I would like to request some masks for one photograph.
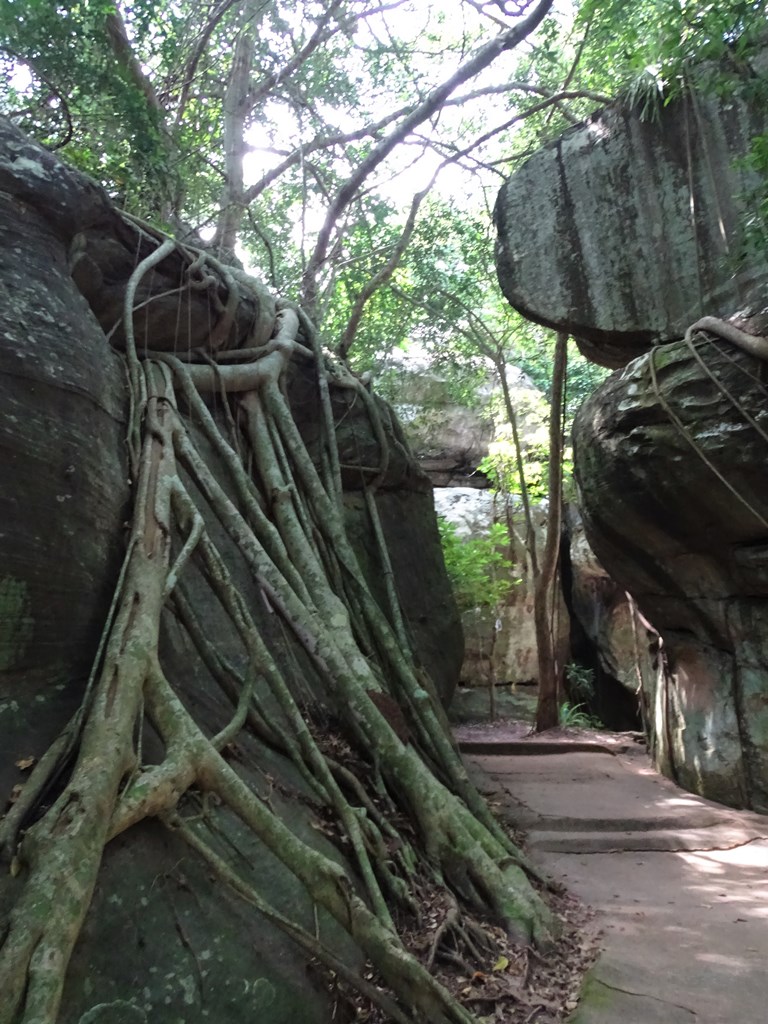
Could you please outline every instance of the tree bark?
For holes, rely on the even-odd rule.
[[[288,303],[280,303],[270,341],[263,334],[261,287],[201,252],[179,244],[113,208],[102,191],[0,122],[0,182],[11,196],[3,210],[11,224],[53,226],[60,237],[54,261],[36,260],[28,305],[11,308],[13,331],[0,338],[20,409],[3,420],[14,532],[31,561],[40,549],[40,519],[23,532],[36,494],[17,485],[32,457],[24,442],[40,406],[53,406],[51,434],[62,441],[60,394],[80,322],[88,321],[100,343],[91,373],[109,361],[120,400],[115,431],[101,430],[79,447],[109,443],[118,462],[129,445],[139,456],[127,474],[134,500],[112,527],[129,545],[111,602],[103,602],[103,638],[84,653],[97,653],[78,708],[48,736],[37,735],[38,703],[29,691],[30,662],[40,653],[26,636],[45,603],[54,570],[36,588],[28,565],[0,593],[13,628],[5,648],[24,713],[19,761],[32,769],[0,831],[0,1024],[54,1024],[59,1003],[78,1020],[140,986],[158,1024],[199,1017],[215,981],[219,992],[245,991],[225,1024],[247,1017],[251,978],[265,978],[277,992],[295,946],[278,959],[271,948],[285,938],[251,910],[263,905],[272,924],[284,916],[289,944],[298,936],[328,970],[342,948],[353,980],[367,958],[391,991],[381,999],[424,1024],[471,1024],[471,1014],[410,953],[394,926],[413,912],[423,878],[445,893],[445,902],[491,914],[517,941],[548,944],[558,924],[529,879],[539,876],[495,820],[472,783],[447,731],[431,685],[374,594],[373,575],[389,571],[380,558],[364,574],[337,494],[318,469],[322,451],[346,428],[359,462],[342,470],[342,484],[361,490],[367,471],[386,486],[424,487],[416,465],[376,420],[377,405],[350,392],[347,372],[319,355],[315,328]],[[61,532],[60,518],[78,506],[78,451],[71,452],[54,481],[44,529]],[[205,911],[198,935],[221,944],[202,971],[188,930],[190,914],[175,910],[188,891]],[[191,310],[213,295],[240,350],[219,347],[220,322],[192,323]],[[179,309],[174,334],[152,289],[167,274]],[[294,1004],[327,995],[325,983],[293,978]],[[89,257],[89,297],[104,332],[72,284]],[[320,415],[317,375],[334,385],[330,418]],[[464,944],[461,921],[446,925],[445,942]],[[176,355],[147,347],[167,330]],[[45,385],[26,388],[31,366],[40,361]],[[75,561],[83,551],[59,546],[49,559]],[[270,1005],[270,1020],[282,1024],[302,1015],[283,1006],[279,1016]],[[354,785],[338,782],[338,754],[346,759]],[[63,310],[53,304],[51,288],[65,287],[70,300]],[[405,514],[412,563],[424,556],[413,548],[414,521]],[[198,964],[196,985],[185,987],[188,957]],[[170,927],[154,928],[161,907],[170,907]],[[40,688],[45,701],[60,676],[48,674]],[[156,860],[158,831],[172,854]],[[124,904],[133,916],[129,929],[114,910]],[[49,474],[42,467],[38,494],[48,495]],[[93,229],[102,240],[91,250],[82,240]],[[165,885],[183,862],[183,885]],[[14,267],[29,245],[20,231]],[[6,267],[0,283],[25,284]],[[70,622],[76,600],[58,605]],[[377,1004],[376,989],[360,978],[362,987]],[[100,245],[112,258],[102,274]],[[124,358],[109,346],[106,333],[124,349]],[[0,715],[0,747],[10,717]],[[231,932],[244,937],[223,952]],[[228,889],[211,885],[211,871]],[[433,518],[434,557],[440,556]]]
[[[549,509],[545,544],[535,588],[534,611],[538,658],[539,692],[535,725],[537,733],[555,727],[559,724],[562,667],[557,664],[556,631],[553,625],[553,605],[559,558],[562,506],[562,411],[567,362],[567,334],[559,332],[556,339],[550,409],[549,452]]]

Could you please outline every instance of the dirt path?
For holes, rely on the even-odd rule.
[[[768,1013],[768,817],[734,811],[684,792],[653,771],[642,748],[627,737],[600,733],[562,734],[544,742],[525,738],[526,727],[508,724],[497,727],[460,727],[455,731],[484,791],[496,800],[514,825],[528,831],[531,857],[597,910],[603,929],[602,954],[588,980],[573,1024],[760,1024]]]

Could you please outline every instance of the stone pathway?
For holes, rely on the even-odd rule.
[[[625,737],[592,733],[591,738],[521,739],[521,730],[485,727],[481,734],[470,727],[458,727],[457,736],[482,790],[497,802],[512,824],[528,832],[530,857],[596,910],[603,930],[602,955],[589,976],[573,1024],[760,1024],[768,1018],[768,817],[729,809],[686,793],[653,771],[642,748]]]

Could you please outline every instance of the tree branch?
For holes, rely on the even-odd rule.
[[[145,98],[148,107],[155,115],[159,123],[164,120],[165,112],[152,83],[145,74],[130,42],[120,8],[116,3],[114,12],[106,15],[105,24],[107,37],[116,60],[132,82]]]
[[[389,280],[396,269],[411,239],[420,205],[431,189],[439,173],[439,168],[425,189],[414,195],[406,223],[390,258],[366,284],[358,295],[337,351],[339,359],[346,360],[354,339],[366,305],[375,292]]]
[[[199,36],[198,41],[186,63],[183,74],[181,90],[175,120],[177,126],[181,123],[189,98],[189,93],[197,72],[197,68],[212,34],[224,16],[238,0],[222,0],[211,16]]]
[[[327,256],[329,243],[335,222],[354,197],[362,183],[391,152],[401,142],[416,128],[435,113],[458,87],[478,74],[503,53],[513,49],[537,27],[552,7],[553,0],[540,0],[534,10],[516,26],[502,33],[479,49],[449,78],[430,92],[426,99],[409,115],[362,161],[356,170],[341,187],[327,214],[303,277],[302,288],[302,303],[311,316],[317,299],[317,275]]]

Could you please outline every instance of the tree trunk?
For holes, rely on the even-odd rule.
[[[548,494],[549,498],[549,510],[545,543],[535,587],[534,611],[538,658],[538,678],[539,692],[535,725],[537,733],[555,727],[559,724],[562,666],[558,665],[556,654],[556,631],[553,625],[553,612],[559,557],[562,508],[562,458],[563,440],[562,413],[567,361],[567,334],[559,332],[556,339],[550,409]]]

